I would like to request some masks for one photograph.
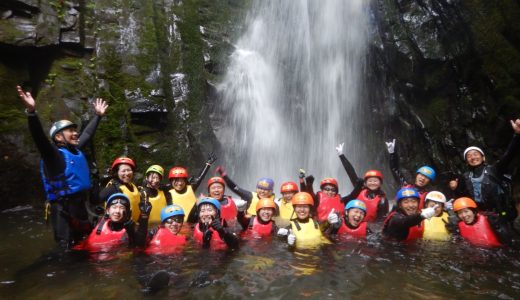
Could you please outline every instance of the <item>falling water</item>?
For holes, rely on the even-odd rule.
[[[340,179],[340,188],[344,193],[349,183],[334,149],[338,143],[345,142],[345,151],[355,166],[361,165],[362,151],[359,136],[358,108],[362,100],[363,73],[368,30],[367,0],[301,0],[295,1],[259,0],[254,2],[247,20],[245,33],[239,38],[224,80],[219,86],[223,102],[221,107],[226,118],[224,126],[216,133],[223,145],[227,159],[228,173],[238,184],[251,189],[259,177],[274,177],[278,186],[283,181],[297,179],[298,169],[303,167],[315,176],[318,180],[324,177],[336,177]]]

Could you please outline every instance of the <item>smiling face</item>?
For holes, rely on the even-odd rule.
[[[307,219],[310,215],[310,205],[300,204],[295,204],[297,205],[293,205],[294,209],[294,211],[298,219],[302,220]]]
[[[326,184],[321,187],[321,191],[326,195],[330,197],[335,197],[337,194],[337,189],[334,185],[330,184]]]
[[[172,185],[174,189],[178,192],[182,191],[186,188],[187,182],[186,178],[174,178],[172,181]]]
[[[418,213],[418,207],[419,201],[417,198],[411,197],[407,197],[409,198],[404,198],[399,201],[399,207],[405,214],[406,215],[413,215]]]
[[[125,220],[125,217],[127,213],[126,208],[123,204],[119,203],[116,203],[107,208],[107,213],[109,217],[109,219],[113,222],[121,222]]]
[[[133,178],[133,171],[130,165],[126,164],[121,164],[118,166],[117,175],[118,179],[123,183],[127,184],[132,182]]]
[[[464,208],[462,209],[457,211],[456,213],[459,219],[465,223],[466,224],[471,224],[475,221],[476,217],[475,213],[472,209],[468,208]]]
[[[465,157],[467,164],[471,167],[477,167],[481,165],[485,160],[485,158],[479,151],[475,150],[471,150],[466,153],[466,157]]]
[[[444,207],[444,204],[440,202],[431,201],[427,200],[425,204],[426,208],[434,207],[435,205],[439,205],[438,206],[435,210],[435,216],[438,217],[442,215]]]
[[[368,189],[372,191],[374,191],[380,189],[381,185],[381,180],[377,177],[370,177],[366,179],[365,184]]]
[[[290,202],[292,198],[296,193],[297,192],[286,192],[282,193],[283,198],[285,202]]]
[[[211,204],[210,204],[204,203],[206,204],[201,204],[199,207],[199,220],[200,222],[205,224],[209,224],[216,218],[217,214],[217,209]]]
[[[77,146],[79,142],[79,135],[75,127],[68,127],[58,132],[54,137],[54,138],[57,143],[64,144],[69,144],[73,146]]]
[[[210,197],[219,200],[221,200],[224,194],[224,187],[222,184],[218,183],[214,183],[212,184],[211,184],[208,190],[209,194]]]
[[[160,183],[162,178],[161,175],[155,172],[149,172],[146,178],[148,187],[155,189],[157,189],[160,187]]]
[[[261,200],[263,198],[267,198],[271,197],[272,193],[272,190],[265,189],[259,188],[258,189],[257,187],[256,192]]]
[[[358,208],[352,208],[347,211],[345,211],[345,214],[347,219],[351,226],[357,228],[364,219],[365,215],[365,212],[362,210]]]
[[[178,234],[179,233],[181,229],[183,224],[184,216],[180,215],[178,216],[170,217],[163,222],[163,226],[167,229],[172,233],[174,234]]]
[[[269,222],[274,214],[274,209],[272,208],[262,208],[258,211],[258,215],[257,216],[264,222]]]
[[[418,173],[416,175],[415,181],[415,185],[418,187],[424,187],[430,183],[430,179],[422,174]]]

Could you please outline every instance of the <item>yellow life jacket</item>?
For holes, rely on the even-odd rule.
[[[153,223],[157,224],[161,222],[161,218],[160,215],[162,210],[167,204],[166,198],[164,193],[162,190],[158,190],[158,192],[156,196],[152,198],[153,197],[149,197],[149,202],[151,203],[152,207],[148,221],[149,223]]]
[[[306,223],[302,223],[295,219],[291,221],[291,226],[292,232],[296,237],[296,248],[311,248],[319,245],[323,242],[324,238],[318,224],[315,220],[311,219]]]
[[[248,216],[255,216],[256,214],[256,206],[259,200],[258,194],[256,192],[252,192],[252,199],[250,204],[246,212]],[[269,198],[274,201],[275,196],[274,194],[269,197]]]
[[[281,198],[275,203],[277,203],[279,210],[279,215],[280,219],[286,220],[290,220],[292,216],[294,210],[291,202],[284,202],[286,201],[282,198]]]
[[[423,225],[424,223],[423,239],[427,240],[431,240],[446,241],[450,239],[450,235],[446,227],[447,222],[448,224],[448,213],[444,212],[441,216],[437,217],[433,217],[430,219],[425,219]]]
[[[140,214],[139,204],[140,200],[140,193],[137,187],[132,183],[131,183],[133,190],[134,191],[130,191],[126,185],[122,184],[119,187],[120,191],[126,195],[130,199],[131,215],[131,219],[135,222],[137,222],[139,218]]]
[[[172,198],[172,203],[178,205],[182,207],[185,213],[184,222],[186,222],[190,213],[192,209],[195,205],[197,200],[196,196],[193,190],[191,185],[187,185],[187,189],[183,194],[179,193],[174,189],[173,188],[169,190],[169,192]]]

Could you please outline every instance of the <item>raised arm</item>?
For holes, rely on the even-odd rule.
[[[104,100],[100,98],[96,98],[95,103],[94,101],[93,105],[95,112],[94,118],[90,121],[83,131],[79,139],[78,148],[83,148],[90,140],[93,136],[102,117],[105,113],[107,108],[108,108],[108,104]]]
[[[505,152],[495,165],[497,171],[501,174],[505,173],[506,170],[515,156],[518,155],[520,148],[520,119],[516,119],[515,121],[511,120],[511,125],[514,132],[514,135]]]
[[[210,153],[207,158],[207,160],[203,168],[196,178],[195,178],[190,181],[191,186],[194,191],[198,188],[200,184],[205,177],[211,166],[216,160],[217,158],[215,154],[214,153]]]
[[[344,146],[344,143],[340,143],[336,148],[337,153],[344,168],[353,186],[357,185],[360,178],[357,175],[354,168],[350,162],[348,160],[344,154],[343,150]]]
[[[251,201],[253,196],[252,192],[241,188],[234,183],[227,175],[226,171],[225,170],[222,166],[218,166],[216,170],[226,183],[226,184],[230,189],[244,200],[246,200],[249,204]]]

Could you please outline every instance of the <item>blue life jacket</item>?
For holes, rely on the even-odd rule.
[[[65,168],[64,173],[52,178],[47,178],[45,170],[43,160],[41,161],[40,170],[47,200],[53,201],[65,196],[71,195],[91,188],[89,169],[86,158],[82,152],[78,150],[77,155],[64,148],[59,148],[65,162]]]

